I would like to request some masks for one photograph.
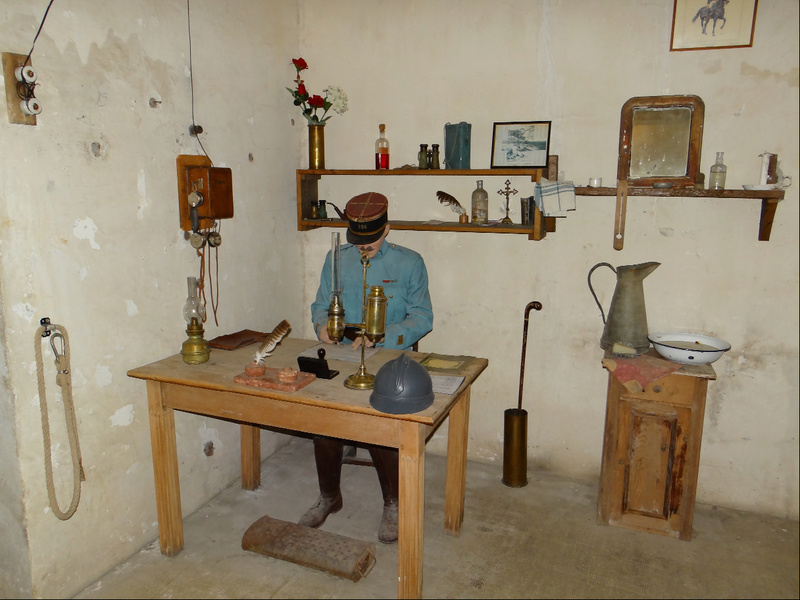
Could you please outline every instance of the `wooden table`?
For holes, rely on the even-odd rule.
[[[184,546],[174,414],[178,410],[241,423],[241,458],[242,488],[252,490],[261,484],[260,425],[398,448],[399,454],[398,598],[420,598],[422,593],[424,487],[424,461],[426,441],[443,421],[449,416],[445,501],[445,532],[458,535],[463,521],[470,396],[471,385],[489,364],[485,358],[472,358],[456,373],[466,378],[454,395],[436,394],[432,406],[416,414],[392,415],[373,410],[369,402],[370,390],[349,390],[343,386],[344,379],[358,370],[359,363],[329,360],[329,367],[341,372],[334,380],[318,379],[297,391],[286,392],[237,384],[232,381],[252,359],[257,346],[251,345],[234,351],[212,350],[209,361],[201,365],[187,365],[179,354],[129,371],[128,376],[146,380],[147,389],[160,544],[163,555],[176,556]],[[285,337],[265,364],[273,368],[297,367],[296,354],[319,342]],[[383,349],[365,362],[368,373],[376,374],[382,364],[400,355],[401,351]],[[410,352],[412,358],[421,359],[426,354]]]

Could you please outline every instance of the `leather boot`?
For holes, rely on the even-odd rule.
[[[329,514],[337,512],[344,506],[340,488],[341,472],[341,465],[343,450],[343,443],[339,440],[331,438],[314,438],[314,451],[320,491],[320,495],[315,503],[303,516],[298,523],[303,526],[317,528],[323,524]]]
[[[378,533],[378,540],[385,544],[395,543],[398,538],[398,498],[399,476],[399,454],[397,450],[388,448],[371,446],[369,450],[378,475],[384,502],[383,514]]]

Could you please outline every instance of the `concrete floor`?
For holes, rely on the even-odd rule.
[[[426,455],[426,483],[423,598],[796,598],[800,595],[798,522],[705,505],[696,505],[693,540],[685,541],[596,523],[597,484],[571,480],[544,472],[531,472],[526,487],[510,488],[501,483],[502,465],[468,462],[465,520],[459,537],[443,533],[445,459]],[[357,582],[241,549],[242,535],[252,522],[265,515],[295,523],[317,496],[312,444],[308,439],[297,438],[262,464],[262,489],[245,492],[237,482],[184,521],[185,548],[176,558],[162,556],[157,539],[74,598],[392,598],[397,596],[397,546],[376,542],[382,506],[376,473],[371,466],[343,465],[344,508],[322,525],[325,530],[376,544],[376,564],[369,574]]]

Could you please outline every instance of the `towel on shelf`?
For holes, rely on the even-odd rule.
[[[547,180],[543,178],[534,185],[534,201],[538,209],[547,217],[567,217],[567,211],[576,210],[575,189],[574,183],[570,181],[560,182]]]
[[[602,365],[629,391],[633,393],[642,392],[648,384],[679,369],[682,365],[665,359],[657,355],[652,350],[647,353],[631,358],[625,358],[607,357],[602,359]]]

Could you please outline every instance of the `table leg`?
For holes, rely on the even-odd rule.
[[[425,436],[424,427],[411,422],[400,422],[399,473],[398,549],[398,598],[422,598],[422,588],[424,496],[424,486],[425,470],[424,466]]]
[[[174,412],[172,408],[165,406],[163,399],[164,389],[162,383],[148,380],[147,385],[149,415],[157,513],[161,553],[168,556],[176,556],[183,548],[184,544],[175,429]]]
[[[242,488],[248,490],[255,490],[261,485],[261,430],[259,427],[246,424],[242,424],[240,428],[241,462],[241,470]]]
[[[451,410],[449,416],[447,461],[445,495],[445,533],[456,535],[460,533],[464,515],[464,508],[467,456],[469,417],[470,389],[468,386]]]

